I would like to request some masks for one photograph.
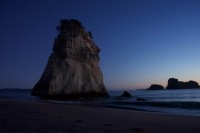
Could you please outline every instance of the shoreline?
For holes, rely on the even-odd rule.
[[[178,103],[168,102],[130,102],[125,102],[119,101],[113,102],[106,104],[108,103],[90,103],[90,101],[96,100],[98,99],[88,99],[80,100],[82,99],[71,100],[67,100],[49,99],[42,99],[38,102],[50,103],[57,104],[68,104],[73,105],[97,107],[102,107],[114,109],[128,110],[131,111],[137,111],[152,112],[164,114],[186,116],[195,116],[200,117],[200,114],[197,112],[190,110],[191,108],[176,107],[179,106],[183,103]],[[171,107],[165,106],[167,107],[161,106],[156,106],[153,104],[159,104],[157,103],[161,104],[166,103],[171,105],[169,106]],[[151,103],[151,105],[149,106],[136,106],[139,105],[150,105],[147,103]],[[189,101],[187,104],[191,104]],[[196,109],[197,107],[193,108]],[[121,104],[118,104],[119,103]],[[144,104],[141,104],[142,103]],[[172,106],[171,104],[172,103]],[[152,106],[153,105],[155,106]]]
[[[31,133],[38,132],[43,133],[47,132],[54,133],[54,132],[59,133],[120,133],[124,132],[129,133],[137,132],[152,133],[162,132],[163,133],[178,133],[176,132],[186,133],[191,132],[196,133],[200,132],[200,128],[199,125],[200,121],[200,117],[194,116],[187,116],[167,114],[160,113],[154,112],[138,111],[109,108],[96,106],[90,106],[67,104],[55,104],[42,102],[28,101],[17,100],[1,99],[0,102],[1,109],[0,110],[0,133],[11,132],[27,132]]]

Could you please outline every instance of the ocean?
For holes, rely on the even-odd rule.
[[[129,98],[119,97],[123,92],[124,91],[108,91],[110,97],[106,98],[102,98],[90,99],[81,98],[76,100],[67,100],[63,101],[59,100],[54,100],[42,99],[38,97],[32,96],[30,94],[31,90],[13,89],[3,89],[5,90],[0,90],[0,99],[6,99],[25,100],[32,101],[47,102],[61,104],[78,104],[92,106],[102,106],[106,107],[122,109],[129,110],[137,110],[144,111],[157,112],[173,114],[180,115],[191,115],[200,116],[200,89],[194,89],[172,90],[128,90],[128,92],[133,96]]]
[[[148,111],[154,112],[158,112],[182,115],[196,115],[200,116],[200,89],[183,89],[179,90],[132,90],[128,91],[132,96],[131,98],[127,98],[120,100],[116,100],[112,102],[111,101],[111,106],[120,106],[126,108]],[[116,95],[122,94],[123,91],[118,91],[114,92],[109,92],[112,97],[118,96]],[[137,100],[139,98],[143,100]]]

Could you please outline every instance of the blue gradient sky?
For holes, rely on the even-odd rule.
[[[1,0],[0,5],[0,88],[9,87],[32,88],[39,79],[44,69],[53,46],[54,40],[57,34],[56,27],[59,23],[59,19],[66,19],[74,18],[80,20],[87,30],[92,31],[96,44],[101,48],[100,59],[101,57],[100,65],[104,75],[104,83],[108,89],[130,89],[147,88],[153,83],[161,84],[166,86],[168,78],[174,77],[180,80],[187,81],[191,79],[200,83],[200,0]]]

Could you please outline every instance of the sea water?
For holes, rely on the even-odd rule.
[[[133,96],[130,98],[125,98],[117,100],[113,100],[113,102],[110,102],[111,106],[121,106],[121,107],[137,109],[151,111],[169,113],[173,114],[190,115],[196,115],[200,116],[200,89],[182,89],[180,90],[133,90],[127,91]],[[111,91],[109,94],[113,97],[118,96],[116,95],[122,94],[122,91]],[[143,100],[138,100],[138,98],[142,99]]]
[[[0,90],[0,99],[6,99],[25,100],[32,101],[47,102],[61,104],[82,104],[94,106],[100,106],[130,110],[138,110],[145,111],[158,112],[174,114],[187,115],[195,115],[200,116],[200,89],[194,89],[172,90],[131,90],[127,91],[133,96],[129,98],[121,97],[119,96],[123,93],[122,89],[121,91],[108,91],[110,97],[106,98],[87,99],[83,98],[75,100],[67,100],[63,101],[53,100],[41,99],[30,94],[31,90],[9,89],[5,89],[7,90]]]

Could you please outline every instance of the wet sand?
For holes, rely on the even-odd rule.
[[[85,106],[81,105],[63,104],[44,103],[40,102],[21,101],[1,99],[0,102],[0,133],[12,133],[16,132],[23,133],[63,133],[200,133],[200,117],[194,116],[186,116],[165,114],[148,112],[136,111],[98,107]]]

